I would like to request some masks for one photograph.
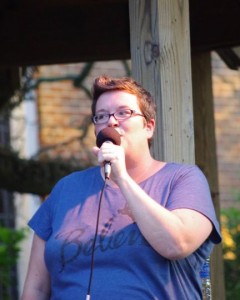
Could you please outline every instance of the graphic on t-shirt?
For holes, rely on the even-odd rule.
[[[132,214],[127,204],[128,203],[126,203],[123,209],[118,209],[119,214],[126,215],[128,216],[134,221]]]
[[[76,219],[80,217],[76,213],[77,208],[76,207],[66,214],[64,223],[60,230],[55,236],[55,240],[61,242],[60,249],[60,258],[62,269],[58,272],[62,272],[67,265],[72,263],[81,256],[85,257],[91,255],[93,250],[93,244],[96,227],[96,219],[92,220],[82,215],[81,216],[81,222]],[[104,223],[100,215],[100,221],[96,243],[94,251],[101,251],[102,253],[114,250],[124,246],[132,246],[136,244],[148,246],[148,244],[141,234],[137,226],[133,220],[131,213],[126,204],[122,209],[118,209],[116,214],[112,214]]]

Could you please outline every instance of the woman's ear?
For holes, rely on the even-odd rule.
[[[155,121],[154,119],[150,119],[150,120],[146,122],[146,129],[149,133],[149,137],[150,139],[153,135],[155,128]]]

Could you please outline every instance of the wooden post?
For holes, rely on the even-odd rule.
[[[192,101],[191,70],[190,44],[189,29],[189,6],[187,0],[180,1],[170,0],[129,0],[130,26],[131,53],[133,77],[152,93],[156,101],[158,117],[153,146],[153,154],[155,158],[167,161],[172,161],[190,163],[194,163],[194,139]]]
[[[208,180],[211,189],[212,197],[216,212],[219,220],[220,216],[219,189],[218,182],[217,160],[216,153],[215,130],[214,117],[211,70],[211,58],[210,53],[196,54],[192,58],[193,95],[194,111],[195,145],[196,143],[195,153],[196,159],[196,163],[204,172]],[[216,246],[212,255],[211,256],[211,276],[213,300],[225,300],[224,279],[223,264],[222,249],[221,245]]]
[[[195,163],[192,93],[191,68],[188,1],[160,0],[129,0],[131,53],[133,77],[152,93],[156,100],[158,117],[153,149],[153,155],[160,160]],[[202,168],[208,178],[212,191],[214,204],[219,217],[219,206],[215,147],[212,103],[212,96],[210,95],[211,85],[208,74],[203,74],[204,68],[196,68],[196,62],[194,61],[195,68],[193,72],[194,84],[194,101],[196,116],[195,124],[196,128],[197,142],[196,150],[197,162]],[[224,288],[221,246],[216,246],[211,260],[212,270],[213,299],[219,300],[224,299]],[[208,80],[207,91],[205,84],[200,80]]]

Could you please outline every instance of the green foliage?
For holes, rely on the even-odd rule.
[[[226,296],[226,300],[240,299],[240,238],[240,209],[232,207],[231,208],[223,209],[221,216],[222,223],[223,241],[224,268],[225,278]]]
[[[26,229],[22,229],[16,230],[17,229],[8,228],[0,226],[0,287],[2,291],[3,300],[8,300],[8,287],[11,285],[12,271],[16,264],[19,254],[20,250],[19,243],[23,240],[26,235]]]

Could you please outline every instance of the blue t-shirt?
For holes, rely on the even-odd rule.
[[[158,203],[170,210],[181,208],[186,208],[198,211],[210,219],[213,225],[212,233],[203,245],[192,254],[181,260],[168,260],[157,253],[145,239],[134,221],[124,198],[119,189],[106,185],[103,193],[98,230],[94,254],[94,267],[91,290],[91,300],[174,300],[188,300],[201,299],[201,283],[199,272],[204,261],[210,254],[214,244],[221,241],[219,226],[215,214],[207,181],[205,177],[198,167],[169,163],[158,172],[139,184]],[[45,262],[51,277],[51,300],[85,300],[89,281],[93,241],[95,235],[98,205],[104,182],[101,176],[99,167],[94,167],[86,170],[73,173],[65,177],[58,182],[48,198],[42,205],[30,221],[29,225],[39,237],[46,241],[45,254]]]

